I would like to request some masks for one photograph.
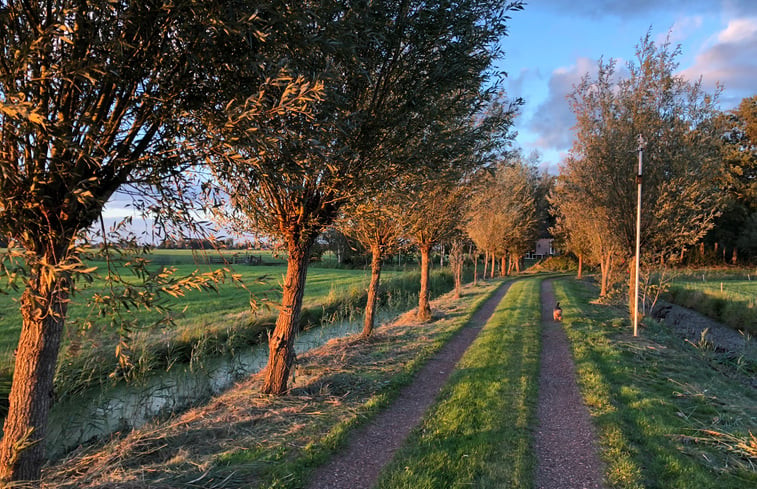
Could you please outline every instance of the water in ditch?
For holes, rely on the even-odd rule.
[[[156,418],[185,410],[222,392],[245,377],[258,372],[265,367],[268,356],[267,344],[260,344],[232,356],[207,359],[201,367],[182,366],[149,378],[137,384],[120,385],[106,390],[93,390],[73,400],[56,404],[51,412],[47,447],[49,458],[54,459],[95,438],[102,438],[118,432],[124,432],[141,426]],[[362,320],[338,322],[300,332],[295,340],[295,350],[300,353],[322,345],[333,338],[342,337],[362,331]],[[375,321],[379,324],[397,313],[387,311],[379,314]]]

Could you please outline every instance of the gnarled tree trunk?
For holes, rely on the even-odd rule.
[[[612,253],[608,252],[606,256],[604,255],[600,256],[599,265],[602,277],[600,281],[600,287],[599,296],[604,297],[607,293],[607,288],[609,284],[610,278],[610,273],[612,270]]]
[[[380,281],[380,277],[382,266],[382,255],[380,246],[371,246],[372,257],[371,264],[371,278],[368,290],[365,311],[364,326],[362,331],[362,335],[365,339],[370,336],[373,330],[376,305]]]
[[[298,318],[301,310],[307,271],[309,253],[313,240],[308,240],[304,243],[292,238],[288,244],[288,259],[281,306],[274,330],[269,339],[269,357],[266,369],[263,393],[278,395],[286,393],[289,374],[295,357],[294,344]]]
[[[39,479],[44,459],[45,438],[47,434],[48,416],[53,400],[53,382],[63,330],[70,290],[70,281],[65,277],[53,278],[45,267],[37,265],[32,271],[32,277],[21,298],[22,327],[16,355],[14,375],[9,400],[9,410],[4,425],[3,438],[0,447],[0,483],[35,480]]]

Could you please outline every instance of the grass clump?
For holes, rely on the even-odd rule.
[[[530,429],[534,422],[537,396],[540,340],[539,279],[530,279],[514,283],[490,320],[458,364],[436,405],[432,407],[387,468],[383,471],[377,487],[384,489],[397,488],[531,487],[535,464]]]
[[[757,483],[757,460],[754,453],[744,449],[754,442],[753,434],[757,425],[757,396],[749,370],[719,362],[717,352],[685,342],[657,323],[648,322],[638,338],[631,337],[631,325],[619,309],[590,303],[597,291],[587,283],[561,279],[555,283],[556,295],[564,310],[565,326],[571,342],[582,392],[599,431],[602,455],[607,467],[607,479],[612,488],[677,488],[706,487],[710,489],[744,487]]]
[[[400,388],[412,379],[412,375],[466,323],[475,309],[493,292],[497,284],[488,284],[474,288],[469,287],[460,301],[443,300],[434,304],[440,320],[420,324],[408,319],[379,327],[371,338],[363,340],[356,336],[332,340],[323,347],[299,356],[290,394],[281,398],[261,395],[262,376],[252,377],[209,403],[162,423],[144,427],[100,446],[73,454],[45,471],[42,488],[150,487],[155,488],[204,487],[227,488],[302,488],[310,471],[343,445],[351,430],[369,419],[395,397]]]

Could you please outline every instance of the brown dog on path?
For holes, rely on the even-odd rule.
[[[555,306],[553,312],[553,317],[554,321],[561,321],[562,319],[562,309],[560,308],[559,301]]]

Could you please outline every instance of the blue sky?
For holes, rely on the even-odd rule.
[[[556,174],[560,162],[572,143],[574,118],[569,109],[566,97],[584,74],[595,69],[599,57],[619,59],[620,64],[633,59],[635,46],[650,28],[655,41],[662,42],[670,34],[671,43],[681,45],[679,74],[693,81],[701,76],[705,87],[712,91],[718,82],[725,87],[720,99],[722,110],[733,108],[742,98],[757,94],[757,0],[635,0],[579,0],[570,2],[561,0],[530,0],[523,11],[513,13],[508,36],[501,43],[505,55],[499,67],[509,73],[505,85],[510,96],[525,98],[525,105],[516,122],[517,143],[527,154],[537,150],[541,155],[542,166]]]

